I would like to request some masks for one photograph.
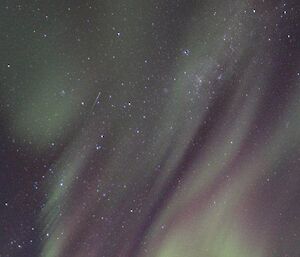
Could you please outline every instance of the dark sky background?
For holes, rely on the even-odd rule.
[[[94,1],[62,0],[2,0],[0,8],[0,257],[291,257],[300,257],[300,2],[296,0],[223,0],[192,1],[186,0],[137,1],[131,0]]]

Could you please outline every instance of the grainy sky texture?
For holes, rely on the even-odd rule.
[[[69,0],[2,0],[0,6],[0,251],[0,257],[300,257],[300,2],[296,0],[160,0],[105,0],[101,1]]]

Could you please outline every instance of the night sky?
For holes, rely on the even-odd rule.
[[[1,0],[0,9],[0,247],[0,257],[300,257],[300,0],[294,0],[101,0]]]

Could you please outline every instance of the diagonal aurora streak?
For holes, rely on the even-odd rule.
[[[239,2],[227,16],[221,18],[205,17],[187,29],[186,34],[188,48],[192,56],[178,62],[175,79],[170,88],[171,94],[165,101],[161,116],[151,122],[148,137],[157,139],[143,145],[143,151],[153,153],[153,156],[143,156],[136,162],[137,143],[130,143],[128,132],[122,135],[121,143],[116,144],[115,151],[103,167],[102,192],[110,191],[110,200],[97,195],[97,182],[87,181],[93,192],[86,192],[76,198],[77,205],[73,203],[73,194],[78,195],[83,188],[75,180],[75,176],[84,176],[88,165],[84,164],[92,153],[82,148],[83,157],[78,157],[78,148],[83,147],[88,143],[83,135],[78,141],[79,146],[70,147],[71,160],[61,159],[62,163],[71,163],[72,167],[64,168],[65,173],[58,179],[66,181],[66,189],[62,190],[58,183],[49,191],[53,192],[42,216],[44,224],[50,225],[51,236],[43,249],[42,256],[52,257],[68,255],[71,250],[72,256],[96,256],[100,253],[107,252],[112,256],[159,256],[163,257],[188,256],[246,256],[270,256],[274,247],[274,228],[279,218],[272,214],[268,223],[264,220],[256,221],[255,209],[259,211],[261,203],[256,203],[257,191],[260,183],[268,182],[285,171],[277,171],[278,162],[287,152],[291,143],[300,136],[297,122],[287,129],[286,125],[290,120],[295,121],[296,117],[291,118],[291,113],[299,113],[296,98],[287,103],[282,115],[284,120],[278,121],[274,120],[267,137],[252,127],[264,121],[258,121],[261,106],[273,96],[268,96],[272,84],[269,77],[272,70],[266,65],[259,65],[254,59],[264,58],[267,47],[256,34],[261,29],[254,17],[245,23],[245,12],[249,11],[249,6]],[[111,191],[107,187],[111,183],[134,184],[137,180],[134,190],[121,188]],[[57,215],[57,205],[66,210],[67,214]],[[274,196],[274,205],[280,207],[283,200]],[[297,190],[297,183],[289,181],[292,190]],[[223,6],[218,6],[215,13],[224,12]],[[134,192],[139,194],[137,202],[132,200]],[[96,125],[87,128],[86,134],[90,134]],[[77,246],[80,240],[84,240],[83,247]],[[63,240],[57,240],[64,231]],[[104,221],[99,224],[96,220],[100,218]],[[217,28],[209,24],[218,23]],[[295,89],[294,94],[299,96],[299,92]],[[205,36],[205,30],[210,31]]]
[[[43,37],[48,43],[28,39],[33,45],[23,57],[23,63],[29,60],[37,66],[23,82],[29,89],[25,96],[20,88],[14,95],[6,90],[3,97],[16,104],[16,111],[7,113],[7,127],[18,145],[29,144],[28,152],[38,159],[45,158],[49,166],[40,183],[42,203],[36,216],[38,240],[33,251],[20,256],[23,244],[9,256],[9,247],[3,247],[4,256],[77,257],[240,257],[295,257],[300,255],[299,171],[300,151],[300,98],[299,27],[299,10],[294,1],[125,1],[118,0],[88,3],[59,4],[65,12],[50,4],[40,10],[47,13],[51,29]]]

